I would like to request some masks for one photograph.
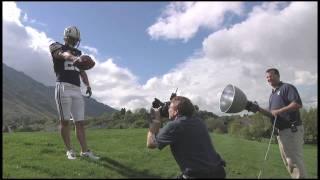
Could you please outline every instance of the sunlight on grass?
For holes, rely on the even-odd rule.
[[[157,150],[151,150],[146,148],[146,137],[147,129],[101,129],[97,130],[88,130],[87,134],[88,144],[89,148],[102,158],[98,161],[92,161],[85,159],[79,157],[79,151],[80,147],[73,132],[72,137],[72,143],[77,153],[78,159],[71,161],[66,158],[62,140],[58,132],[39,132],[27,133],[23,132],[8,134],[3,134],[3,178],[173,178],[179,174],[179,169],[168,147],[161,151]],[[211,134],[212,140],[216,149],[225,160],[227,164],[227,178],[257,178],[259,171],[261,167],[268,144],[245,140],[227,135],[215,134]],[[277,144],[272,144],[269,153],[269,158],[265,163],[262,178],[289,178],[281,160]],[[307,171],[310,178],[317,178],[317,146],[305,145],[304,152]]]

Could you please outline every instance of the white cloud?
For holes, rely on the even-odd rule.
[[[19,18],[20,18],[21,10],[18,8],[17,7],[15,2],[2,2],[3,16],[3,20],[6,22],[12,22],[18,25],[18,26],[22,26],[22,25]]]
[[[307,71],[296,71],[295,74],[295,78],[294,83],[298,85],[312,85],[317,84],[317,74],[312,74],[311,72]]]
[[[28,21],[28,17],[27,14],[24,14],[23,17],[23,21],[26,22]]]
[[[113,107],[118,108],[125,107],[131,109],[145,105],[148,103],[145,98],[147,95],[143,93],[140,85],[138,84],[137,79],[128,69],[119,67],[114,63],[112,59],[108,59],[107,61],[101,63],[98,61],[95,62],[97,63],[93,70],[86,71],[88,75],[93,91],[93,97]]]
[[[314,96],[316,96],[317,78],[317,3],[303,2],[293,2],[289,4],[276,3],[265,3],[260,6],[256,6],[247,19],[242,22],[235,25],[228,29],[222,29],[213,33],[203,41],[203,57],[195,58],[190,59],[171,72],[159,78],[154,78],[148,81],[145,87],[155,88],[174,89],[175,86],[180,87],[180,94],[190,97],[195,104],[199,104],[199,107],[219,114],[219,98],[222,90],[229,83],[235,85],[243,90],[249,100],[257,100],[262,107],[267,107],[270,86],[266,83],[265,76],[265,70],[271,67],[275,67],[279,69],[283,81],[291,83],[295,83],[306,106],[310,102],[314,103]],[[312,92],[312,96],[307,95],[309,91]],[[307,87],[301,87],[304,85],[310,85]],[[164,93],[160,94],[164,99]]]
[[[233,60],[235,56],[246,61],[258,62],[266,65],[286,67],[289,62],[298,67],[305,67],[312,70],[314,72],[315,70],[314,61],[317,56],[317,42],[315,37],[317,36],[316,6],[312,6],[312,3],[300,4],[297,9],[296,3],[295,1],[287,8],[281,11],[278,11],[266,9],[267,5],[265,3],[264,8],[257,7],[245,22],[235,25],[234,28],[221,30],[209,36],[203,43],[204,52],[211,58],[219,60]],[[269,7],[273,9],[272,2]]]
[[[48,47],[50,43],[51,39],[47,37],[45,33],[31,27],[23,25],[20,19],[23,18],[22,15],[21,11],[14,2],[3,2],[3,62],[12,67],[20,71],[22,71],[36,80],[41,82],[47,85],[52,85],[55,81],[55,76],[53,71],[52,64],[50,56]],[[26,13],[23,17],[28,19]]]
[[[163,38],[166,39],[182,39],[185,41],[193,37],[200,27],[211,28],[217,28],[222,25],[224,18],[225,13],[230,12],[240,15],[242,12],[242,2],[183,2],[173,2],[168,5],[164,11],[162,16],[158,18],[157,22],[148,28],[148,32],[151,37],[155,39]]]
[[[98,53],[98,49],[90,46],[82,45],[79,47],[83,49],[86,51],[87,51],[92,54],[97,55]]]
[[[231,83],[243,90],[249,100],[256,100],[263,108],[267,105],[270,88],[265,79],[265,69],[272,67],[279,68],[282,81],[292,83],[297,86],[305,106],[317,105],[317,3],[303,2],[293,2],[283,9],[279,7],[282,3],[265,3],[261,6],[257,6],[249,15],[247,19],[227,29],[217,29],[223,22],[222,16],[228,9],[224,8],[215,11],[215,15],[209,14],[206,8],[202,3],[206,4],[208,2],[184,3],[179,3],[173,3],[166,9],[163,21],[167,23],[162,28],[173,28],[175,33],[160,31],[151,36],[157,37],[189,39],[197,32],[199,27],[209,27],[211,23],[214,32],[203,41],[202,53],[194,57],[191,53],[189,58],[162,76],[150,78],[145,84],[139,84],[135,75],[127,68],[118,66],[113,59],[104,60],[96,59],[96,66],[87,72],[93,92],[93,97],[99,101],[119,109],[123,107],[131,109],[149,107],[154,97],[164,100],[168,100],[171,93],[179,88],[178,95],[187,96],[201,108],[219,114],[219,98],[224,87]],[[21,10],[12,8],[12,12],[17,12],[14,17],[4,17],[5,20],[3,24],[3,42],[4,62],[10,66],[22,71],[41,82],[49,82],[54,83],[54,74],[51,59],[46,49],[50,40],[44,33],[33,28],[24,26],[19,20]],[[99,51],[93,47],[85,46],[84,49],[88,50],[93,58]],[[239,13],[241,8],[239,4],[228,10]],[[205,21],[203,17],[211,17],[215,22]],[[188,32],[181,32],[186,27],[194,30]],[[191,20],[196,14],[200,20]],[[194,25],[185,22],[188,18]],[[11,4],[11,8],[16,6]]]
[[[33,49],[35,51],[45,53],[49,56],[51,55],[49,52],[49,45],[54,41],[50,38],[48,38],[44,32],[40,32],[32,27],[26,26],[25,29],[30,39],[29,38],[29,42],[27,45]]]

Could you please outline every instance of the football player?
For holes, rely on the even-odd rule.
[[[100,158],[96,156],[88,149],[86,141],[84,123],[84,102],[80,88],[80,77],[85,85],[87,86],[86,94],[90,97],[92,93],[87,74],[84,70],[79,69],[78,67],[74,66],[74,62],[79,60],[82,53],[77,49],[80,43],[80,32],[78,28],[74,26],[71,26],[64,29],[64,45],[58,42],[54,42],[49,46],[54,66],[56,77],[55,98],[60,121],[60,132],[65,145],[67,158],[72,160],[77,158],[74,149],[72,148],[70,139],[69,120],[74,120],[76,135],[81,147],[80,157],[87,157],[96,160]]]

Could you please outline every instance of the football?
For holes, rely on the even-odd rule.
[[[82,55],[74,62],[74,66],[78,67],[81,70],[88,70],[94,67],[95,63],[90,56],[86,55]]]

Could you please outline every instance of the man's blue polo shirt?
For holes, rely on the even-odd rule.
[[[296,103],[301,105],[302,107],[302,102],[300,98],[299,94],[297,90],[293,85],[286,83],[280,82],[278,87],[274,90],[273,89],[269,99],[269,111],[279,109],[288,105],[292,102],[296,102]],[[277,120],[276,127],[280,129],[281,130],[286,128],[290,128],[291,124],[289,121],[294,122],[295,125],[300,125],[302,124],[299,110],[294,111],[286,112],[280,114],[277,118]]]

